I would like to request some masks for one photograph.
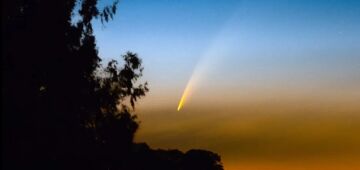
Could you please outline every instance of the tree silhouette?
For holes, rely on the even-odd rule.
[[[93,34],[92,21],[97,18],[104,24],[113,18],[116,11],[118,0],[100,10],[97,6],[97,0],[66,0],[60,1],[38,0],[4,0],[2,4],[2,89],[3,169],[87,169],[91,170],[114,169],[189,169],[189,162],[201,162],[201,167],[219,167],[220,158],[207,152],[196,151],[195,155],[178,151],[152,150],[145,144],[137,144],[133,142],[134,135],[139,125],[133,112],[136,101],[148,92],[147,83],[137,82],[142,75],[142,63],[137,54],[129,52],[122,56],[123,62],[120,68],[116,60],[110,61],[106,67],[101,66],[101,60],[98,54],[95,38]],[[74,14],[79,17],[76,22],[72,21]],[[77,4],[80,9],[74,10]]]
[[[194,150],[194,149],[187,152],[186,153],[183,159],[183,165],[184,169],[191,170],[222,170],[223,168],[221,163],[220,156],[216,154],[209,151],[198,150]]]

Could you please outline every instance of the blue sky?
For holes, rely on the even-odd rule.
[[[251,86],[262,84],[287,86],[284,82],[295,85],[320,86],[327,84],[341,83],[333,86],[347,87],[360,85],[360,1],[354,0],[319,0],[315,1],[305,0],[231,0],[224,1],[206,0],[159,0],[155,1],[141,0],[122,0],[119,5],[118,12],[112,21],[103,26],[99,22],[95,22],[95,31],[100,54],[105,61],[111,58],[116,58],[128,51],[136,52],[143,60],[145,71],[145,79],[150,82],[151,93],[176,93],[171,97],[177,100],[194,71],[202,60],[210,60],[208,55],[217,55],[216,65],[210,65],[211,69],[200,83],[218,88],[240,84]],[[104,1],[101,5],[112,1]]]

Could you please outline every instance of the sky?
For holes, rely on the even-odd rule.
[[[94,21],[94,28],[100,55],[105,62],[111,59],[117,59],[127,51],[136,52],[143,61],[144,73],[142,80],[149,82],[150,92],[139,102],[136,112],[141,122],[136,141],[146,142],[155,148],[177,148],[185,151],[191,148],[199,148],[211,150],[221,155],[226,170],[245,169],[302,169],[322,169],[341,168],[351,169],[354,162],[360,162],[360,139],[357,135],[360,131],[360,43],[360,0],[226,0],[222,1],[210,0],[159,0],[155,1],[141,0],[121,0],[114,20],[104,25]],[[177,111],[179,101],[187,85],[191,90],[181,111]],[[101,6],[112,1],[102,1]]]

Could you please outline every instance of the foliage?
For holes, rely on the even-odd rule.
[[[2,75],[3,79],[2,88],[3,141],[4,169],[131,169],[137,166],[129,165],[137,157],[147,157],[136,153],[132,150],[136,145],[133,141],[135,133],[139,125],[133,112],[137,100],[145,95],[148,90],[147,83],[139,83],[143,70],[142,63],[137,54],[129,52],[123,55],[123,66],[119,68],[117,60],[110,61],[104,69],[101,65],[101,60],[98,54],[95,37],[93,34],[92,21],[97,18],[104,24],[114,17],[118,0],[100,10],[97,6],[98,0],[66,0],[60,1],[38,0],[4,0],[2,6],[2,48]],[[72,23],[73,12],[77,4],[79,5],[78,15],[79,19],[76,23]],[[148,149],[149,154],[155,152]]]

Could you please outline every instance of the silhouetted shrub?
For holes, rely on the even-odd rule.
[[[142,73],[141,59],[134,53],[129,52],[122,56],[122,65],[118,67],[118,61],[114,60],[110,61],[106,67],[101,66],[101,60],[98,54],[95,37],[93,33],[92,21],[98,17],[104,24],[110,20],[116,12],[117,0],[100,10],[97,6],[98,0],[3,0],[2,5],[2,102],[3,134],[3,169],[77,169],[95,170],[136,169],[179,169],[190,166],[190,163],[198,162],[197,167],[212,167],[217,166],[220,159],[209,154],[201,156],[181,152],[176,150],[152,150],[145,144],[133,144],[134,135],[139,126],[136,117],[132,112],[138,99],[148,92],[147,83],[139,83]],[[77,21],[72,20],[75,14]]]

